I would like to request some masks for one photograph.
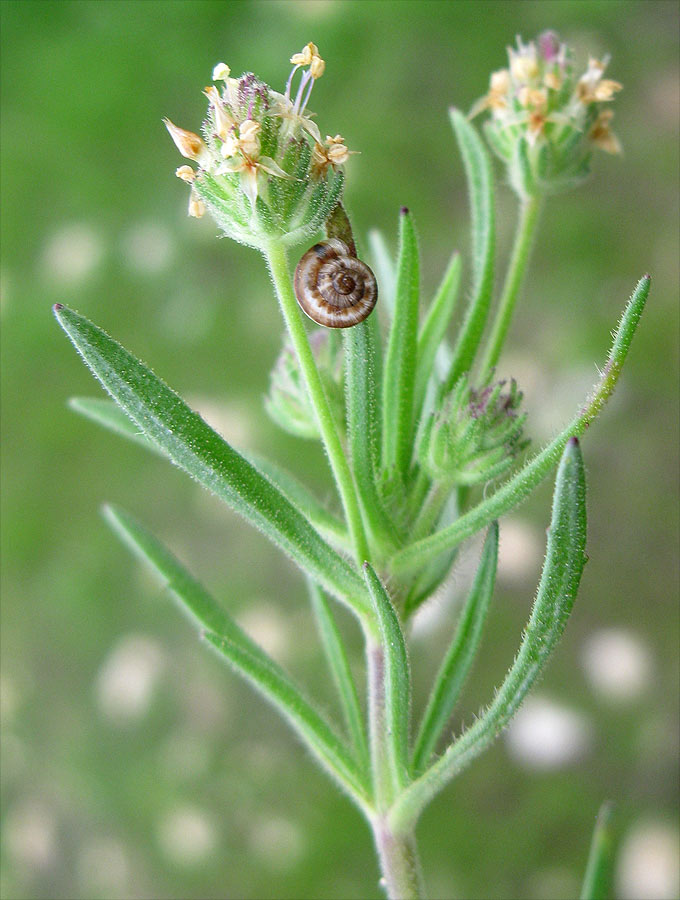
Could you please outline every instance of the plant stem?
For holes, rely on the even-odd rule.
[[[389,822],[387,811],[394,798],[395,787],[390,766],[389,749],[389,730],[386,712],[385,695],[386,660],[383,647],[369,631],[365,628],[367,667],[371,765],[372,769],[375,816],[370,819],[382,875],[382,883],[390,900],[417,900],[425,895],[415,839],[413,831],[399,832],[392,828]]]
[[[401,834],[392,830],[385,819],[379,818],[373,822],[373,833],[382,873],[382,883],[390,900],[418,900],[425,896],[424,886],[414,833]]]
[[[342,502],[354,550],[356,560],[359,565],[370,559],[368,546],[359,508],[355,485],[332,416],[323,386],[311,349],[305,328],[299,312],[288,269],[285,248],[278,242],[272,242],[264,251],[286,325],[304,376],[311,402],[315,411],[323,442]]]
[[[526,270],[530,255],[541,206],[541,196],[530,196],[521,201],[518,226],[510,262],[490,337],[486,349],[481,370],[483,379],[490,374],[492,369],[496,366],[505,341],[523,277]]]

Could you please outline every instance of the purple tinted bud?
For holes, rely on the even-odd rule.
[[[548,63],[556,60],[559,54],[560,48],[560,44],[559,37],[555,31],[545,31],[539,35],[538,40],[539,49],[542,56]]]

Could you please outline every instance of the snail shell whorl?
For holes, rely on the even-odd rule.
[[[332,328],[346,328],[357,324],[365,319],[373,309],[377,300],[377,284],[372,271],[366,264],[350,254],[347,245],[336,237],[315,245],[303,255],[296,268],[294,280],[294,289],[299,305],[312,320],[321,325]]]

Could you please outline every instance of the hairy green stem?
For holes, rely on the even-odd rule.
[[[536,195],[525,198],[520,204],[519,220],[510,262],[505,279],[503,289],[495,317],[491,334],[484,355],[481,371],[483,381],[497,364],[506,338],[515,305],[530,256],[541,207],[541,197]]]
[[[286,325],[298,358],[317,419],[323,442],[342,502],[353,545],[356,560],[359,565],[370,558],[368,546],[359,507],[354,481],[334,423],[322,382],[315,362],[293,290],[287,264],[285,249],[279,242],[272,242],[264,251]]]
[[[374,839],[380,862],[382,877],[382,884],[390,900],[418,900],[425,896],[424,887],[415,837],[412,832],[401,834],[392,829],[386,819],[380,817],[373,824]]]

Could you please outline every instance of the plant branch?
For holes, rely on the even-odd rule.
[[[288,270],[285,249],[279,242],[271,242],[264,252],[270,271],[284,319],[298,358],[317,419],[323,442],[342,502],[354,550],[356,562],[360,565],[370,557],[357,497],[354,481],[335,427],[321,379],[315,362],[293,290]]]
[[[530,256],[540,212],[542,199],[540,195],[531,195],[520,203],[518,227],[515,236],[515,240],[509,265],[490,337],[483,358],[481,384],[497,364],[506,338],[515,305]]]

